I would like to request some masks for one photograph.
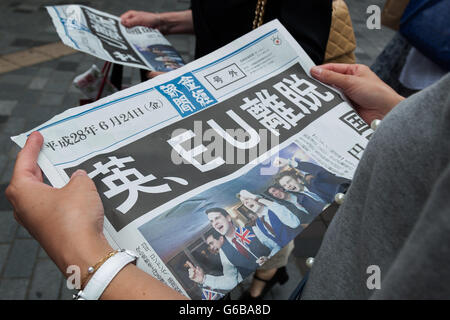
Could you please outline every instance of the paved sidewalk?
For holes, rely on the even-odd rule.
[[[47,13],[42,6],[68,3],[67,1],[15,0],[2,0],[0,4],[0,193],[0,299],[70,299],[71,295],[60,272],[38,244],[13,218],[11,206],[4,197],[4,191],[11,178],[15,158],[19,149],[10,141],[9,137],[30,129],[71,107],[77,106],[81,95],[72,85],[73,78],[86,70],[93,64],[101,67],[104,62],[82,53],[72,53],[70,49],[63,55],[33,62],[36,56],[30,48],[40,48],[56,43],[59,39]],[[269,294],[267,299],[286,299],[300,280],[302,273],[306,272],[305,259],[315,254],[332,216],[327,214],[322,218],[318,219],[301,235],[301,239],[290,259],[288,270],[291,279],[283,286],[276,285]],[[380,30],[368,30],[365,25],[366,9],[369,4],[383,5],[383,0],[347,0],[352,16],[358,43],[356,54],[359,62],[370,64],[394,33],[384,28]],[[188,8],[189,0],[137,0],[128,2],[113,0],[75,1],[117,15],[129,9],[156,11],[180,10]],[[193,36],[169,36],[169,39],[186,61],[192,61],[195,42]],[[124,68],[124,85],[132,85],[139,82],[139,73],[137,69]],[[18,54],[28,58],[29,64],[18,65],[10,62]],[[248,284],[248,280],[233,292],[232,297],[237,297]]]

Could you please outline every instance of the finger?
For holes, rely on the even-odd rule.
[[[320,67],[313,67],[311,70],[311,75],[318,80],[322,82],[327,84],[336,86],[340,88],[345,91],[349,89],[352,85],[354,76],[343,74],[333,71]]]
[[[120,18],[122,20],[126,20],[134,15],[135,11],[131,10],[130,10],[126,12],[121,15]]]
[[[147,74],[148,78],[151,79],[164,73],[166,72],[149,71]]]
[[[128,27],[143,26],[147,26],[145,22],[146,22],[142,14],[134,14],[130,16],[125,20],[125,21]]]
[[[87,174],[84,170],[79,169],[73,173],[69,182],[63,189],[69,189],[73,192],[76,190],[86,191],[87,190],[93,191],[97,191],[95,184],[92,180]]]
[[[330,63],[318,66],[321,68],[339,73],[346,74],[353,74],[353,66],[356,66],[353,64],[334,63]]]
[[[25,172],[30,173],[34,173],[37,166],[37,160],[43,143],[43,139],[42,135],[38,132],[33,132],[28,138],[22,150],[18,153],[14,171],[15,174],[20,174]]]
[[[130,11],[121,16],[121,22],[124,26],[129,27],[133,27],[137,25],[139,25],[139,16],[136,11]]]

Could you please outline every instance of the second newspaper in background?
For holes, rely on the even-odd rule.
[[[156,29],[139,26],[127,28],[122,25],[118,17],[81,5],[47,6],[48,12],[58,33],[64,44],[78,50],[92,55],[104,60],[123,65],[147,69],[154,71],[167,72],[178,68],[184,64],[183,60],[163,35]]]

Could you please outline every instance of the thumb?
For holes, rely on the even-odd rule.
[[[20,172],[28,170],[32,170],[36,165],[37,160],[44,140],[42,136],[39,132],[33,132],[28,138],[22,150],[18,153],[15,169]]]
[[[318,80],[324,83],[329,85],[333,85],[345,91],[351,88],[353,81],[353,76],[344,74],[338,73],[334,71],[319,67],[320,66],[316,66],[311,69],[311,75]]]
[[[86,191],[97,191],[97,189],[93,181],[92,180],[84,170],[78,169],[72,175],[69,182],[64,188],[71,189],[80,189]]]

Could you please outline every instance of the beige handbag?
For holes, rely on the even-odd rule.
[[[383,8],[381,15],[381,22],[383,25],[395,30],[399,30],[400,21],[404,11],[411,0],[387,0]]]
[[[333,0],[333,6],[332,19],[329,38],[328,41],[325,54],[324,63],[348,63],[352,64],[356,62],[356,58],[354,52],[356,48],[356,42],[349,10],[344,0]]]

